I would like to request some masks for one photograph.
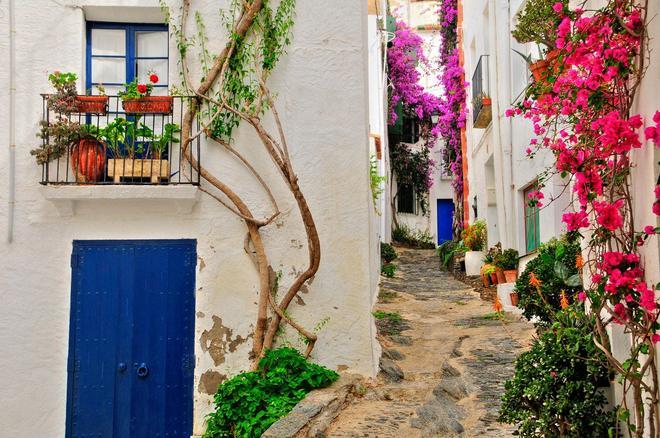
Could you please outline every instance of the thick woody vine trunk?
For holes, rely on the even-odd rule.
[[[254,0],[251,4],[246,3],[229,40],[215,59],[204,80],[194,91],[197,97],[187,110],[183,119],[182,134],[183,155],[192,167],[198,171],[203,179],[225,195],[234,206],[234,210],[218,198],[217,199],[245,221],[254,253],[254,261],[259,274],[260,284],[257,317],[253,337],[252,359],[254,367],[267,348],[272,348],[278,329],[283,319],[307,339],[306,357],[310,354],[317,339],[315,334],[308,331],[285,315],[285,311],[307,281],[311,279],[318,270],[320,262],[320,241],[313,217],[303,193],[299,186],[290,161],[280,121],[276,111],[272,107],[284,148],[284,153],[265,129],[258,118],[250,117],[235,110],[227,107],[253,126],[269,155],[278,168],[295,199],[301,215],[308,241],[309,263],[305,271],[296,277],[279,304],[275,303],[272,294],[271,269],[265,247],[260,232],[260,228],[269,224],[279,211],[266,221],[256,219],[247,205],[234,191],[203,167],[199,163],[192,155],[189,146],[194,137],[192,130],[193,122],[199,111],[200,102],[205,101],[219,106],[218,110],[223,110],[225,103],[219,104],[206,95],[218,81],[222,81],[228,59],[232,54],[234,41],[247,35],[263,5],[263,0]],[[258,173],[237,151],[233,153],[249,168],[271,197],[271,201],[275,204],[271,191]],[[190,0],[184,0],[181,27],[181,42],[185,43],[185,28],[190,6]],[[183,75],[190,87],[184,50],[182,55]],[[269,304],[274,313],[268,325],[268,310]],[[263,84],[263,92],[270,98]]]

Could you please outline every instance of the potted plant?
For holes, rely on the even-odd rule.
[[[118,117],[103,129],[103,134],[113,157],[108,162],[108,174],[116,183],[120,183],[122,178],[150,178],[152,183],[157,183],[161,180],[169,177],[169,161],[163,158],[169,144],[180,142],[176,135],[181,130],[179,125],[168,123],[163,126],[163,133],[159,135],[155,134],[149,127],[140,122],[139,117],[134,120],[128,120]]]
[[[517,291],[516,293],[515,289],[513,292],[510,292],[510,299],[513,306],[517,307],[519,302],[519,296]]]
[[[524,55],[517,51],[527,62],[536,82],[545,83],[552,69],[556,71],[559,67],[557,60],[560,52],[556,47],[557,29],[560,23],[561,16],[552,8],[557,4],[558,0],[528,0],[523,9],[516,16],[516,25],[511,35],[521,44],[532,43],[545,47],[545,50],[538,50],[544,53],[544,58],[533,62],[530,56]],[[560,0],[563,5],[567,8],[568,0]]]
[[[149,82],[145,84],[138,83],[137,79],[125,85],[125,91],[119,92],[118,94],[122,101],[122,108],[129,114],[171,114],[173,105],[173,96],[151,96],[154,86],[159,80],[158,76],[154,73],[150,73],[149,78]]]
[[[60,114],[81,113],[86,113],[105,114],[107,110],[108,98],[104,93],[98,96],[84,95],[78,95],[76,85],[77,77],[76,73],[56,71],[48,76],[49,81],[55,89],[55,93],[48,97],[48,108]]]
[[[490,274],[490,272],[486,272],[490,269],[491,265],[489,264],[485,264],[481,267],[480,272],[480,276],[481,276],[484,287],[489,287],[491,283]]]
[[[494,259],[494,263],[498,268],[502,269],[507,283],[512,283],[516,281],[517,277],[517,273],[519,254],[517,250],[513,249],[507,249],[500,254],[496,255]]]
[[[106,147],[99,129],[95,125],[82,124],[68,119],[68,117],[58,116],[52,123],[42,122],[39,137],[45,140],[42,145],[32,150],[31,154],[36,157],[37,163],[42,165],[60,158],[68,153],[75,178],[77,182],[93,182],[101,180],[103,176],[106,162]]]
[[[486,224],[484,220],[479,220],[467,227],[463,232],[463,243],[468,250],[465,254],[465,259],[466,275],[471,276],[475,276],[480,275],[481,268],[483,264],[483,260],[485,255],[484,250],[486,243]]]

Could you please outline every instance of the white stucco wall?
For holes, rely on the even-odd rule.
[[[35,136],[41,112],[40,92],[49,92],[47,73],[54,70],[84,72],[85,13],[93,14],[95,20],[133,21],[158,12],[157,0],[25,0],[15,1],[17,70],[15,226],[10,244],[3,236],[8,224],[8,153],[0,153],[0,174],[3,178],[0,200],[1,253],[0,278],[4,317],[0,319],[0,422],[3,436],[64,436],[70,287],[69,259],[73,239],[116,239],[195,238],[198,244],[195,395],[195,434],[203,431],[203,416],[211,410],[211,395],[198,392],[199,378],[210,369],[229,376],[247,368],[250,341],[242,342],[218,366],[200,346],[201,333],[212,328],[215,315],[232,331],[232,339],[249,337],[256,315],[257,275],[243,248],[245,224],[203,193],[191,210],[173,208],[172,201],[89,200],[77,202],[73,216],[62,216],[54,204],[45,199],[40,170],[28,153],[36,144]],[[377,358],[371,309],[377,278],[373,273],[376,245],[368,171],[368,117],[366,36],[367,30],[366,2],[338,0],[331,2],[298,2],[293,43],[270,80],[288,136],[293,162],[316,219],[322,243],[321,268],[303,298],[306,306],[291,305],[294,318],[309,327],[328,317],[312,359],[326,365],[368,375],[376,373]],[[279,223],[263,232],[274,270],[282,270],[284,287],[306,263],[305,238],[294,202],[270,162],[256,146],[245,149],[271,182],[284,214]],[[259,213],[268,203],[247,174],[216,146],[203,144],[203,163],[236,188]],[[0,3],[0,107],[8,109],[8,13],[6,0]],[[216,29],[218,4],[209,0],[196,0],[208,19],[208,29]],[[237,142],[238,147],[258,144],[248,129],[240,129]],[[0,126],[8,127],[8,111],[0,111]],[[170,63],[172,83],[178,75],[174,58]],[[3,148],[8,144],[7,128],[0,131]],[[212,47],[218,47],[217,35],[211,33]],[[174,11],[178,10],[178,1],[170,1]]]
[[[545,169],[552,164],[552,156],[544,150],[531,160],[526,156],[525,149],[529,146],[533,133],[529,122],[520,118],[507,118],[504,113],[519,97],[529,75],[524,61],[512,49],[524,52],[531,49],[515,42],[509,34],[515,23],[515,15],[525,1],[497,2],[478,0],[470,3],[470,9],[464,13],[464,47],[466,80],[471,80],[480,57],[487,54],[489,88],[492,100],[492,122],[486,129],[474,128],[472,111],[468,116],[467,130],[468,148],[469,201],[471,207],[476,195],[478,216],[488,222],[489,246],[501,241],[503,248],[516,248],[522,255],[526,252],[524,230],[524,201],[523,191],[538,178]],[[544,191],[546,206],[540,212],[540,235],[542,243],[566,230],[559,219],[570,201],[568,193],[562,194],[562,182],[559,177],[547,182]],[[472,110],[472,89],[468,86],[468,108]],[[553,197],[558,199],[548,205],[548,200]],[[473,211],[470,207],[471,220],[475,219]]]

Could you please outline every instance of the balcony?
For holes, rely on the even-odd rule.
[[[473,124],[474,128],[483,129],[488,127],[492,119],[492,104],[490,94],[488,68],[488,55],[482,55],[479,59],[472,78],[472,90]]]
[[[180,140],[180,128],[183,124],[183,113],[195,97],[177,96],[166,98],[160,108],[131,108],[117,96],[108,96],[100,101],[83,104],[82,98],[78,97],[76,112],[58,113],[49,106],[49,95],[42,95],[43,105],[41,156],[37,155],[42,167],[41,185],[100,186],[124,185],[131,186],[200,185],[200,175],[190,164],[184,154]],[[187,147],[191,158],[201,163],[199,136]],[[198,121],[192,124],[194,132],[198,132],[200,128]]]

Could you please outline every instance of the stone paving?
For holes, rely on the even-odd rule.
[[[481,300],[474,290],[438,269],[439,263],[434,251],[398,249],[400,256],[395,262],[398,266],[396,277],[391,279],[383,278],[381,285],[381,298],[375,310],[399,314],[404,321],[378,325],[384,353],[378,378],[365,394],[346,407],[327,431],[327,437],[477,437],[512,437],[513,428],[496,422],[504,383],[513,373],[515,357],[528,347],[533,333],[533,326],[517,316],[508,314],[503,320],[492,318],[492,304]]]

